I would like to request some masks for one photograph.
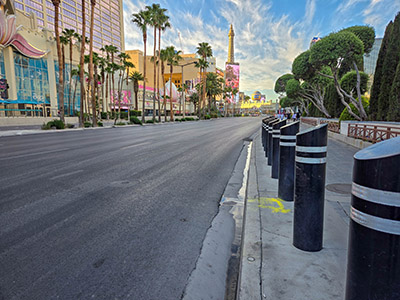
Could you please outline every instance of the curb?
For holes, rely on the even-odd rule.
[[[195,267],[189,276],[186,286],[181,299],[185,300],[198,299],[223,299],[232,300],[236,298],[237,287],[239,275],[240,258],[242,241],[243,223],[244,204],[247,192],[248,177],[249,171],[251,150],[253,144],[252,139],[244,141],[243,146],[231,176],[222,195],[218,211],[212,222],[210,228],[208,229]]]

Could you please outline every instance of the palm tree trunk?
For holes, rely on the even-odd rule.
[[[144,49],[144,61],[143,63],[144,67],[143,76],[144,77],[143,84],[143,95],[142,114],[142,123],[145,123],[145,104],[146,100],[145,96],[146,88],[146,55],[147,55],[146,53],[147,33],[143,33]]]
[[[63,69],[64,65],[62,63],[62,57],[60,41],[59,28],[59,2],[55,1],[57,2],[53,2],[55,10],[55,31],[56,37],[57,51],[59,67],[59,85],[58,90],[60,110],[60,120],[65,123],[64,112],[64,82]]]
[[[106,102],[107,119],[109,119],[108,108],[109,107],[108,103],[108,99],[109,93],[108,94],[109,86],[109,73],[107,72],[105,81],[106,85],[105,96]]]
[[[155,25],[154,28],[154,38],[153,55],[154,75],[154,82],[153,87],[154,85],[153,96],[153,123],[155,123],[156,105],[156,62],[155,58],[156,52],[156,46],[157,36],[156,38],[157,29]]]
[[[170,68],[170,121],[174,121],[174,116],[172,100],[172,76],[173,70],[173,66],[171,63]]]
[[[158,45],[158,57],[157,74],[157,90],[158,108],[158,119],[161,124],[161,117],[160,100],[159,84],[160,78],[159,72],[160,64],[160,60],[161,42],[161,27],[159,27],[159,31],[158,40],[159,38]],[[164,80],[163,78],[162,80]]]
[[[114,75],[115,71],[114,66],[114,52],[111,53],[112,59],[112,68],[111,79],[110,90],[112,85],[112,91],[110,92],[112,104],[113,109],[112,109],[115,115],[116,109],[115,104],[116,106],[115,91],[115,80]],[[115,116],[114,117],[115,119]]]
[[[68,95],[68,115],[71,115],[71,96],[72,78],[72,50],[73,52],[72,38],[69,39],[69,43],[70,49],[69,47],[70,53],[69,52],[70,58],[70,81]]]
[[[84,126],[84,113],[85,93],[85,89],[84,68],[84,59],[85,45],[86,27],[85,6],[86,1],[82,0],[81,2],[82,10],[82,37],[81,41],[80,58],[80,64],[79,75],[81,91],[80,104],[79,126],[82,127]]]
[[[72,115],[75,115],[75,101],[77,86],[78,80],[75,80],[74,92],[73,97],[73,102],[72,106],[73,104],[73,108],[74,114]]]
[[[163,86],[163,98],[164,114],[164,121],[167,122],[166,104],[166,91],[165,87],[164,72],[164,64],[165,63],[161,62],[162,66],[161,64],[161,71]]]
[[[90,32],[90,36],[89,57],[89,85],[91,85],[91,89],[92,93],[91,97],[92,109],[92,125],[93,127],[97,127],[96,106],[96,93],[94,76],[93,71],[94,73],[93,58],[93,41],[94,19],[94,14],[95,4],[96,4],[95,0],[91,0],[91,11]]]

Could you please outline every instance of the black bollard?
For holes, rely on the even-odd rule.
[[[269,134],[268,129],[269,129],[268,125],[270,121],[275,120],[275,117],[272,116],[266,120],[265,123],[265,132],[264,141],[265,149],[264,147],[265,152],[267,151],[268,135]],[[266,155],[267,157],[267,152]]]
[[[269,121],[268,129],[267,146],[267,151],[266,155],[268,158],[267,162],[269,166],[270,165],[272,164],[272,139],[273,125],[281,120],[277,119],[275,119],[270,122]]]
[[[399,175],[400,159],[400,136],[376,144],[357,152],[354,156],[352,196],[350,217],[348,254],[347,261],[346,300],[382,299],[389,300],[400,300],[400,179]]]
[[[287,120],[282,120],[277,123],[274,123],[273,127],[272,138],[272,157],[271,164],[272,162],[271,174],[271,178],[277,179],[278,178],[279,168],[279,152],[280,148],[279,144],[280,140],[280,128],[286,125]]]
[[[272,118],[266,121],[266,125],[265,140],[265,157],[269,156],[268,155],[269,139],[269,132],[270,128],[269,130],[270,124],[271,122],[275,122],[277,118],[273,117]],[[271,130],[272,132],[272,129]]]
[[[266,151],[266,136],[268,128],[267,122],[272,118],[274,117],[268,117],[262,120],[262,132],[261,136],[262,144],[264,148],[264,151]]]
[[[327,139],[327,124],[323,124],[299,133],[296,136],[295,178],[294,203],[293,240],[293,245],[297,248],[306,251],[318,251],[322,250],[323,232],[324,200],[325,192],[326,161]]]
[[[278,191],[278,197],[283,200],[288,201],[293,201],[294,195],[294,186],[295,164],[295,157],[296,135],[299,132],[300,122],[298,121],[282,127],[281,126],[280,133],[281,131],[280,144],[279,160]]]

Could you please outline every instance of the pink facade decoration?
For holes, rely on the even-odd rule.
[[[44,51],[37,48],[30,44],[23,36],[18,33],[19,29],[23,26],[16,26],[16,15],[6,15],[3,9],[0,9],[0,49],[4,48],[8,46],[12,46],[18,50],[22,54],[28,57],[37,59],[42,57],[46,55],[48,51]]]
[[[180,93],[178,92],[176,87],[174,83],[172,83],[172,101],[177,101],[179,99],[180,95]],[[169,81],[165,84],[166,94],[169,98],[170,94],[170,81]],[[163,97],[164,93],[163,88],[161,88],[160,91],[160,96]]]

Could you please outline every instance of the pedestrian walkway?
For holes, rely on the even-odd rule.
[[[267,163],[259,134],[255,137],[251,157],[244,226],[243,247],[238,299],[302,300],[307,299],[343,299],[345,286],[347,243],[353,156],[359,150],[340,142],[329,139],[328,143],[326,183],[323,249],[318,252],[306,252],[295,248],[292,244],[293,220],[293,202],[288,202],[278,199],[278,179],[271,179],[271,167]]]

